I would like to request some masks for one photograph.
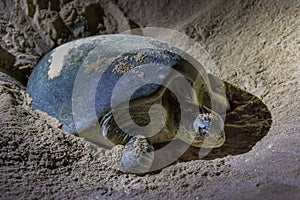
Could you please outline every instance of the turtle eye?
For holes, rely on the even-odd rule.
[[[205,137],[208,136],[208,131],[206,127],[198,127],[198,132],[201,136]]]
[[[199,136],[206,137],[209,135],[209,128],[205,126],[197,126],[199,127],[195,127],[195,130]]]

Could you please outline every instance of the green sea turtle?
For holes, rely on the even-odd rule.
[[[29,78],[27,91],[32,99],[31,108],[41,110],[58,119],[66,132],[75,133],[98,145],[104,145],[110,147],[117,144],[126,145],[121,161],[123,167],[129,172],[142,173],[149,171],[153,160],[154,151],[153,144],[171,141],[176,138],[192,146],[210,148],[219,147],[224,143],[225,137],[223,130],[223,118],[218,113],[212,110],[210,95],[217,103],[215,108],[226,110],[229,104],[226,99],[209,91],[204,77],[195,66],[188,54],[176,48],[150,38],[139,36],[117,34],[119,35],[103,35],[76,40],[58,47],[44,57],[35,68]]]

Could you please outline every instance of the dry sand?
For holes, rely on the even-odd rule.
[[[241,142],[241,149],[232,154],[209,160],[196,160],[174,164],[157,173],[141,176],[123,173],[114,169],[121,148],[115,148],[111,151],[96,147],[75,136],[66,134],[61,131],[56,120],[30,109],[25,91],[7,78],[0,76],[0,176],[0,199],[18,199],[22,198],[43,199],[176,199],[300,199],[300,68],[300,1],[296,0],[279,1],[255,0],[244,1],[240,0],[230,1],[221,0],[207,1],[182,0],[166,1],[138,1],[134,0],[116,1],[90,1],[79,4],[66,1],[57,5],[51,0],[52,4],[41,4],[37,6],[29,1],[19,1],[15,4],[5,0],[0,3],[1,68],[24,83],[31,69],[44,54],[52,48],[68,40],[70,34],[65,27],[70,27],[83,15],[87,20],[89,29],[79,28],[72,34],[78,37],[102,33],[117,33],[130,27],[161,26],[178,30],[186,33],[202,44],[216,63],[220,71],[220,78],[259,97],[272,114],[272,124],[269,130],[262,135],[247,149],[247,145]],[[103,12],[99,18],[91,14],[95,5],[101,5]],[[239,146],[239,141],[245,142],[245,138],[234,142],[236,150]],[[239,138],[239,130],[235,133]],[[259,113],[253,111],[258,117]]]

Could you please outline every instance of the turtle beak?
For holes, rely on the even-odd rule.
[[[217,136],[213,137],[195,137],[193,142],[192,145],[192,146],[204,148],[217,148],[223,145],[225,141],[225,135],[223,131],[217,138]]]
[[[212,137],[206,138],[204,138],[202,145],[202,147],[207,148],[217,148],[223,145],[225,141],[225,135],[223,130],[220,134],[219,132],[219,136]]]

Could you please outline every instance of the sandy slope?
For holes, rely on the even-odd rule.
[[[202,199],[297,199],[300,195],[300,103],[300,47],[300,20],[299,16],[300,2],[296,0],[276,1],[261,0],[239,1],[225,1],[217,0],[212,3],[188,1],[167,1],[163,3],[128,0],[126,1],[114,1],[113,5],[123,14],[124,19],[130,19],[138,26],[163,26],[183,31],[201,43],[211,55],[220,70],[221,78],[261,98],[271,111],[273,123],[267,135],[255,144],[252,150],[246,153],[212,160],[199,160],[179,163],[166,168],[156,174],[141,176],[120,173],[113,168],[118,150],[109,151],[102,149],[93,150],[83,139],[62,133],[57,127],[57,123],[38,112],[34,112],[25,104],[26,94],[13,84],[0,82],[0,142],[1,146],[0,161],[0,195],[1,199],[32,198],[73,198],[108,199],[112,198],[133,199],[172,198]],[[17,57],[19,50],[9,51]],[[106,13],[111,13],[111,7],[107,6]],[[9,50],[9,45],[4,45],[4,49]],[[30,52],[30,45],[26,50]]]

